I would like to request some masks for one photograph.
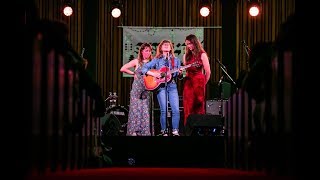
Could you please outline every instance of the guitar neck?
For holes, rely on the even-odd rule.
[[[169,70],[169,74],[170,74],[180,71],[178,70],[182,70],[190,67],[194,64],[188,64],[190,65],[182,66],[178,69],[174,69],[170,71]]]

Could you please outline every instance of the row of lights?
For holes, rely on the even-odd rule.
[[[260,0],[248,0],[249,10],[249,15],[254,17],[259,15],[260,11],[260,4],[261,4]],[[210,13],[212,9],[212,0],[202,0],[200,3],[200,15],[204,17],[207,17]],[[118,1],[113,1],[112,5],[112,9],[111,13],[114,18],[117,18],[121,16],[121,12],[122,6]]]
[[[260,0],[248,0],[249,4],[249,14],[254,17],[259,15],[260,11],[260,4],[261,4]],[[207,17],[212,9],[212,4],[210,1],[212,0],[202,0],[200,4],[200,15],[204,17]],[[111,10],[112,8],[111,15],[115,18],[117,18],[121,16],[121,14],[122,4],[118,1],[113,1],[111,7],[112,5]],[[63,9],[63,12],[65,16],[71,16],[73,13],[73,9],[70,3],[66,3]]]
[[[114,18],[116,18],[120,17],[121,13],[122,6],[120,2],[118,1],[113,1],[111,7],[112,5],[111,9],[112,9],[111,13]],[[63,11],[62,9],[64,15],[67,16],[71,16],[73,13],[73,8],[70,1],[69,1],[65,3],[63,7]]]

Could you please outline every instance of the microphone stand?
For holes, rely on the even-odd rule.
[[[222,99],[222,92],[223,94],[221,85],[224,78],[224,74],[223,73],[218,83],[218,86],[220,91],[219,95],[220,93],[220,99]],[[218,58],[217,61],[219,64],[220,68],[227,70],[226,69],[226,68],[219,60]]]
[[[219,93],[220,97],[218,100],[218,103],[220,100],[219,111],[220,112],[218,112],[221,117],[222,117],[222,112],[223,98],[223,93],[221,83],[222,85],[222,80],[224,79],[224,75],[222,75],[218,83],[219,92],[221,93]]]
[[[166,120],[166,124],[168,136],[172,135],[171,134],[170,128],[170,124],[168,116],[168,108],[169,104],[168,103],[168,87],[167,89],[168,82],[167,84],[168,69],[170,68],[169,63],[169,51],[166,57],[166,65],[167,69],[166,67],[165,78],[165,90],[166,106],[166,110],[165,114]]]
[[[232,82],[235,86],[236,88],[237,86],[235,82],[230,76],[227,72],[227,70],[225,66],[218,60],[220,59],[217,59],[218,64],[219,64],[221,69],[228,78],[228,79],[232,81]],[[220,103],[219,110],[219,114],[222,118],[224,116],[223,113],[223,99],[221,98]],[[224,76],[222,76],[222,78],[220,80],[221,82]],[[222,87],[221,89],[221,96],[222,94]],[[219,82],[220,84],[222,83],[220,82]]]
[[[248,46],[245,41],[244,39],[242,42],[242,43],[245,50],[247,56],[246,61],[247,67],[249,71],[249,52],[251,52],[250,48]]]
[[[221,85],[224,78],[224,76],[223,74],[220,78],[219,82],[218,83],[219,92],[220,98],[218,99],[222,99],[223,96],[221,95],[223,94]]]
[[[218,112],[221,117],[223,117],[223,111],[222,113],[223,107],[222,109],[223,103],[223,90],[221,85],[222,83],[223,78],[224,80],[224,75],[223,73],[218,83],[218,85],[220,92],[220,99],[217,101],[220,101],[219,110],[219,112]],[[219,64],[220,68],[224,71],[226,71],[226,68],[219,60],[218,58],[217,61]]]
[[[231,82],[232,80],[232,82],[236,87],[236,83],[235,82],[230,76],[227,72],[226,68],[219,60],[218,58],[217,61],[219,64],[221,69],[228,78]]]

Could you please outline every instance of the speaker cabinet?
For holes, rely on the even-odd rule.
[[[225,117],[226,113],[226,109],[227,105],[226,107],[227,100],[207,100],[206,103],[206,114],[217,115],[219,115]]]
[[[187,123],[185,127],[185,135],[188,136],[224,136],[224,119],[225,118],[220,115],[204,114],[203,115],[199,114],[190,114],[187,119]]]

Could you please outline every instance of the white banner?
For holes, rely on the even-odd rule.
[[[128,27],[123,27],[123,53],[122,60],[124,64],[136,58],[137,58],[139,49],[142,43],[146,42],[151,44],[153,48],[152,55],[155,56],[157,47],[160,42],[165,39],[169,40],[173,43],[174,47],[174,52],[176,57],[180,58],[181,62],[185,49],[185,37],[191,34],[195,34],[203,45],[203,40],[204,28],[179,28],[171,27],[173,28],[167,27],[163,28],[145,27],[130,27],[126,26]],[[133,76],[123,73],[123,77],[131,77]]]

